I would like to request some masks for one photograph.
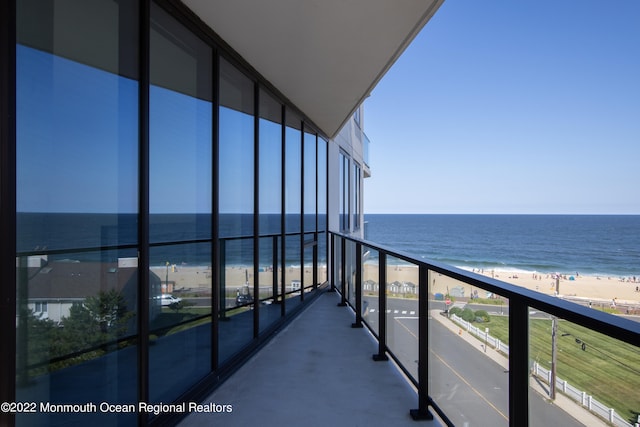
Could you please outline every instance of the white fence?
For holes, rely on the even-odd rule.
[[[498,351],[503,353],[508,356],[509,354],[509,346],[498,339],[492,336],[487,332],[483,330],[464,320],[458,316],[454,314],[450,315],[450,319],[454,321],[460,325],[466,330],[474,335],[475,335]]]
[[[585,392],[578,389],[556,376],[556,390],[558,390],[587,409],[613,424],[620,427],[639,427],[638,423],[632,424],[627,421],[618,415],[613,408],[609,408]],[[476,336],[489,345],[508,356],[509,352],[509,346],[482,329],[475,326],[456,315],[452,314],[450,318],[470,333]],[[532,374],[550,384],[551,380],[551,372],[534,361],[532,370]]]
[[[610,408],[593,397],[569,384],[566,380],[556,377],[556,390],[561,391],[570,398],[614,425],[621,427],[631,427],[635,426],[618,415],[613,408]],[[550,384],[551,380],[551,371],[541,367],[537,362],[533,362],[532,374]]]

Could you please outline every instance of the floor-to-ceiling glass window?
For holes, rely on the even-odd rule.
[[[314,263],[318,229],[326,234],[326,141],[319,142],[315,129],[302,127],[303,119],[289,108],[284,122],[282,101],[261,88],[258,122],[255,118],[256,82],[240,64],[214,55],[213,46],[193,33],[183,19],[150,1],[149,57],[141,56],[138,1],[90,0],[41,1],[17,0],[17,145],[16,374],[17,400],[68,404],[94,402],[136,404],[142,391],[151,403],[175,401],[211,372],[211,361],[226,362],[253,341],[253,308],[260,299],[260,331],[282,318],[279,303],[288,291],[287,309],[300,305],[301,285],[313,286],[313,278],[305,273],[326,264],[326,244]],[[88,415],[67,412],[17,416],[17,425],[89,424]],[[99,424],[136,424],[136,414],[97,413]],[[219,312],[218,342],[211,343],[212,313]],[[150,85],[139,86],[138,77],[148,64]],[[213,235],[219,235],[219,259],[212,259]],[[219,278],[221,294],[212,296],[213,282]],[[253,147],[256,130],[259,134],[259,152]],[[219,85],[219,99],[212,99],[215,85]],[[258,229],[254,229],[255,212],[260,212]],[[254,261],[254,244],[257,240],[259,257]],[[260,171],[258,188],[254,182],[255,170]],[[137,345],[148,340],[148,349]]]
[[[340,155],[340,176],[339,189],[340,193],[339,200],[340,231],[347,232],[350,230],[349,215],[349,183],[350,179],[349,172],[349,158],[341,152]]]
[[[327,271],[327,141],[319,137],[318,140],[317,157],[318,186],[317,195],[318,229],[318,254],[317,263],[318,275],[317,277],[318,283],[323,283],[328,280]]]
[[[260,90],[259,153],[259,178],[260,251],[259,268],[260,300],[264,302],[260,309],[260,329],[263,330],[280,317],[280,307],[275,303],[282,300],[282,293],[280,283],[282,274],[279,268],[280,249],[282,245],[281,227],[282,213],[282,105],[278,102],[265,90]]]
[[[299,302],[299,298],[291,298],[298,295],[302,284],[301,267],[302,248],[300,235],[301,231],[301,221],[302,207],[301,201],[302,183],[302,134],[300,118],[288,109],[286,115],[285,152],[285,234],[285,267],[284,278],[286,291],[290,297],[287,301],[285,306],[287,310],[292,309]]]
[[[212,49],[157,6],[152,6],[151,13],[150,52],[149,200],[150,245],[149,322],[150,335],[149,362],[149,398],[151,402],[168,402],[177,398],[211,370],[211,316],[212,262],[211,257],[212,165]]]
[[[253,315],[251,308],[255,298],[253,294],[254,274],[253,248],[254,182],[254,83],[227,60],[220,58],[219,158],[219,186],[221,267],[220,328],[219,357],[222,362],[248,344],[253,337]]]
[[[304,243],[303,254],[303,286],[307,288],[315,285],[314,278],[317,273],[314,259],[317,254],[317,190],[317,139],[316,134],[311,130],[305,127],[303,145],[304,143],[304,157],[303,161],[304,169],[303,190],[304,188],[303,219]]]
[[[117,2],[108,0],[51,2],[18,0],[17,5],[16,134],[17,214],[16,400],[22,402],[77,403],[96,402],[129,403],[137,401],[136,321],[138,297],[137,221],[138,207],[138,54],[137,1]],[[91,414],[38,412],[33,414],[16,414],[16,425],[91,424]],[[136,414],[99,414],[94,415],[102,424],[135,423]]]
[[[353,173],[352,188],[351,192],[353,199],[352,203],[353,205],[353,217],[352,222],[354,230],[359,230],[361,227],[361,188],[362,174],[360,166],[354,163]]]

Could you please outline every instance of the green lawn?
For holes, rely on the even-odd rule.
[[[614,408],[616,412],[631,422],[635,422],[640,409],[640,348],[628,344],[566,321],[559,320],[557,339],[557,376],[567,381],[573,386],[585,391],[604,404]],[[530,333],[529,338],[530,357],[546,369],[550,369],[551,353],[551,320],[541,319],[531,319],[529,323]],[[490,322],[483,323],[481,327],[489,327],[491,335],[508,344],[508,316],[491,316]],[[584,342],[585,350],[581,349]]]

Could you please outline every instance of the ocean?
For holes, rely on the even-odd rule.
[[[365,219],[365,238],[416,257],[441,262],[466,269],[492,269],[517,272],[555,273],[621,277],[640,277],[640,215],[426,215],[366,214]],[[50,259],[104,260],[136,255],[137,217],[131,214],[18,213],[18,253],[28,254],[51,253]],[[151,265],[164,265],[168,261],[175,264],[210,265],[210,245],[203,243],[167,245],[163,242],[191,240],[204,242],[211,234],[211,217],[205,214],[165,214],[150,216]],[[220,235],[224,237],[247,235],[252,231],[251,215],[221,215]],[[227,265],[252,265],[251,239],[229,241],[227,249]],[[300,238],[294,235],[287,238],[286,265],[300,265]],[[279,233],[279,215],[262,215],[261,233]],[[272,263],[272,238],[265,238],[260,241],[261,265],[268,266]],[[299,217],[289,217],[286,225],[288,233],[300,230]],[[108,253],[82,249],[127,246],[134,248],[114,250]],[[310,254],[305,254],[305,265],[310,261]]]
[[[17,251],[19,255],[48,255],[49,260],[62,260],[115,262],[119,258],[137,256],[138,223],[136,214],[56,213],[42,213],[18,212],[17,217]],[[179,265],[211,266],[211,246],[207,241],[211,236],[211,214],[151,214],[149,220],[150,266],[165,266],[166,262]],[[249,214],[220,214],[219,236],[226,240],[225,255],[225,265],[248,266],[253,264],[253,242],[251,238],[237,239],[241,236],[251,236],[253,229],[253,216]],[[298,234],[286,237],[285,263],[289,266],[300,266],[301,242]],[[280,215],[264,214],[260,218],[260,231],[263,236],[281,233]],[[266,267],[273,266],[273,237],[261,237],[260,242],[260,265]],[[299,215],[292,214],[285,216],[285,229],[287,233],[298,233],[301,228]],[[315,225],[315,216],[305,216],[305,230]],[[312,263],[312,252],[306,248],[304,264]],[[326,217],[319,216],[320,227],[326,222]],[[321,239],[319,244],[322,248],[327,244]],[[278,245],[282,245],[281,238],[277,238]]]
[[[620,277],[640,277],[640,216],[636,215],[424,215],[368,214],[365,218],[365,238],[419,258],[441,262],[465,269],[499,270],[526,273],[554,273]]]

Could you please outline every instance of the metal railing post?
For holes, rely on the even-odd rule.
[[[425,265],[419,265],[419,288],[418,311],[419,318],[418,335],[418,409],[409,410],[411,417],[415,420],[432,420],[433,416],[428,410],[429,395],[428,392],[428,295],[429,271]]]
[[[529,402],[528,398],[529,382],[529,372],[528,359],[529,351],[528,306],[522,301],[518,299],[510,298],[509,323],[509,425],[513,427],[525,427],[529,425]]]
[[[355,318],[355,323],[351,324],[352,328],[363,328],[362,319],[362,252],[362,246],[360,243],[356,243],[356,249],[355,264],[356,268],[355,273],[355,293],[356,305],[355,309],[356,313]]]
[[[379,332],[378,339],[378,353],[373,355],[372,357],[374,361],[387,361],[388,357],[386,353],[386,306],[386,253],[379,251],[379,275],[378,279],[379,287],[378,298],[379,296],[378,309]]]

